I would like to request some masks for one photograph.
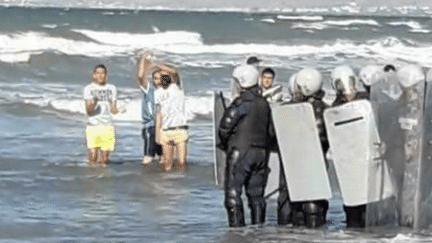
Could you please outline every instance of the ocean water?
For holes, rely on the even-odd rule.
[[[359,9],[352,5],[339,7],[270,11],[197,10],[119,9],[100,6],[96,8],[49,8],[37,6],[14,7],[3,4],[0,10],[0,242],[360,242],[431,242],[432,236],[428,231],[414,232],[406,228],[373,230],[369,232],[345,229],[340,196],[336,193],[331,202],[328,225],[318,230],[277,226],[275,199],[269,199],[266,224],[262,227],[251,226],[240,229],[228,229],[222,193],[214,183],[213,168],[212,95],[214,91],[229,93],[230,75],[234,67],[252,54],[264,59],[262,66],[275,68],[277,81],[286,87],[291,74],[306,66],[313,66],[322,72],[329,101],[334,97],[329,82],[330,71],[338,65],[349,64],[357,72],[362,66],[371,63],[402,65],[406,63],[417,63],[426,70],[432,67],[432,11],[415,6],[396,8],[380,7]],[[190,138],[187,157],[189,168],[186,173],[163,173],[155,166],[147,168],[138,164],[142,154],[140,111],[140,93],[135,76],[137,56],[144,50],[152,50],[158,59],[174,64],[180,72],[187,101],[187,110],[190,127]],[[108,68],[108,82],[117,85],[119,101],[128,109],[126,113],[115,116],[117,145],[108,168],[88,168],[84,135],[86,121],[82,96],[84,86],[91,82],[92,67],[103,62]]]

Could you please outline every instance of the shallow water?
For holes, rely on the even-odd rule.
[[[160,171],[156,164],[149,166],[141,166],[138,161],[114,161],[106,168],[91,168],[78,164],[45,163],[39,160],[19,160],[0,158],[0,165],[3,169],[0,173],[0,241],[5,242],[228,242],[404,242],[408,241],[423,242],[430,240],[430,235],[414,235],[404,228],[382,230],[372,233],[366,233],[362,230],[346,230],[343,222],[344,218],[340,197],[337,195],[331,200],[327,225],[319,229],[295,228],[291,226],[277,227],[276,208],[276,201],[274,197],[268,200],[267,220],[264,226],[250,226],[233,230],[228,227],[223,201],[223,192],[216,187],[213,176],[213,168],[209,165],[191,164],[183,174],[176,171],[165,173]],[[248,211],[246,207],[247,223],[250,225]]]

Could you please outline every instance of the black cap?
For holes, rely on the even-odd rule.
[[[259,59],[255,56],[252,56],[248,58],[246,62],[248,64],[252,64],[257,63],[263,61]]]

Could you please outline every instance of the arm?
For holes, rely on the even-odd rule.
[[[117,107],[117,91],[115,87],[116,86],[112,86],[112,98],[110,99],[113,99],[109,101],[110,108],[110,112],[113,114],[117,114],[119,111]]]
[[[175,67],[169,64],[161,62],[154,62],[153,64],[162,71],[168,73],[168,74],[171,78],[173,82],[178,84],[179,85],[180,85],[179,80],[179,75]]]
[[[110,103],[110,112],[113,114],[117,114],[119,111],[117,107],[117,102],[115,101],[111,102]]]
[[[146,89],[148,89],[148,80],[147,75],[148,71],[152,68],[152,64],[150,60],[148,59],[151,57],[150,54],[146,53],[144,53],[138,62],[138,66],[137,77],[140,85],[144,87]]]
[[[158,61],[159,62],[153,62],[155,66],[163,71],[164,71],[170,74],[170,75],[174,75],[177,74],[177,70],[171,65]]]
[[[225,150],[227,146],[229,139],[234,132],[237,125],[240,120],[247,114],[249,109],[247,105],[245,104],[238,98],[228,107],[223,116],[220,123],[218,131],[219,139],[220,137],[221,142],[220,146]]]
[[[97,99],[95,98],[91,98],[93,99],[85,99],[85,106],[86,112],[89,116],[90,115],[94,112],[97,105]]]
[[[87,114],[87,115],[92,116],[95,111],[97,107],[98,99],[92,95],[91,88],[88,86],[86,86],[84,90],[83,96],[85,103],[85,110]]]

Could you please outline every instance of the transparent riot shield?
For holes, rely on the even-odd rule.
[[[366,227],[370,228],[374,226],[397,225],[401,207],[401,202],[404,172],[405,168],[404,159],[404,134],[399,122],[400,115],[403,108],[402,93],[402,89],[394,73],[388,73],[382,76],[380,80],[372,84],[370,96],[374,111],[380,142],[375,144],[373,160],[376,166],[371,168],[369,175],[370,184],[368,190],[368,197],[373,199],[378,193],[379,199],[377,202],[368,204],[366,208]],[[383,189],[386,186],[381,173],[385,171],[384,165],[386,167],[394,187],[394,196],[384,199],[382,195]]]
[[[366,218],[368,226],[396,225],[412,227],[416,220],[418,212],[418,200],[417,196],[419,192],[419,173],[421,158],[421,149],[423,130],[424,79],[407,86],[399,85],[402,83],[411,83],[400,79],[404,77],[388,74],[376,84],[372,86],[372,93],[371,97],[376,114],[379,132],[382,142],[379,147],[381,151],[378,155],[381,155],[378,160],[387,163],[392,180],[395,186],[395,196],[386,200],[382,200],[375,204],[368,205]],[[373,194],[374,189],[370,188],[370,193]]]
[[[358,206],[376,202],[383,198],[389,198],[393,193],[393,188],[387,171],[378,166],[374,159],[375,144],[380,142],[372,109],[371,103],[366,100],[360,100],[347,103],[343,105],[327,109],[324,113],[324,117],[330,146],[334,159],[334,164],[343,199],[344,205],[349,206]],[[378,178],[374,181],[369,181],[369,173],[381,174],[382,178]],[[374,188],[376,192],[372,198],[369,188]],[[379,191],[381,181],[384,181],[385,187]]]
[[[421,145],[422,149],[421,160],[421,164],[419,168],[420,173],[419,178],[419,191],[417,199],[418,200],[416,214],[416,219],[414,223],[414,229],[430,229],[432,226],[432,71],[430,70],[426,76],[426,91],[425,95],[423,128],[424,134],[423,140]]]
[[[214,157],[214,167],[216,183],[221,189],[224,189],[224,179],[225,171],[226,157],[226,153],[217,147],[220,141],[218,134],[218,130],[221,119],[224,113],[225,108],[224,99],[222,93],[216,93],[215,91],[214,96],[213,124],[213,141],[215,150]]]
[[[402,226],[407,226],[411,227],[415,225],[417,220],[420,216],[418,210],[419,203],[418,198],[420,187],[421,151],[423,138],[424,101],[425,79],[424,80],[424,74],[422,80],[410,86],[403,89],[402,101],[404,103],[402,111],[398,120],[404,134],[404,157],[405,167],[402,191],[401,206],[401,216],[399,221]]]
[[[272,105],[272,114],[284,171],[291,202],[301,201],[328,200],[331,196],[331,190],[325,162],[320,141],[312,105],[308,103],[299,103],[297,104],[284,104],[280,105],[276,104]]]

